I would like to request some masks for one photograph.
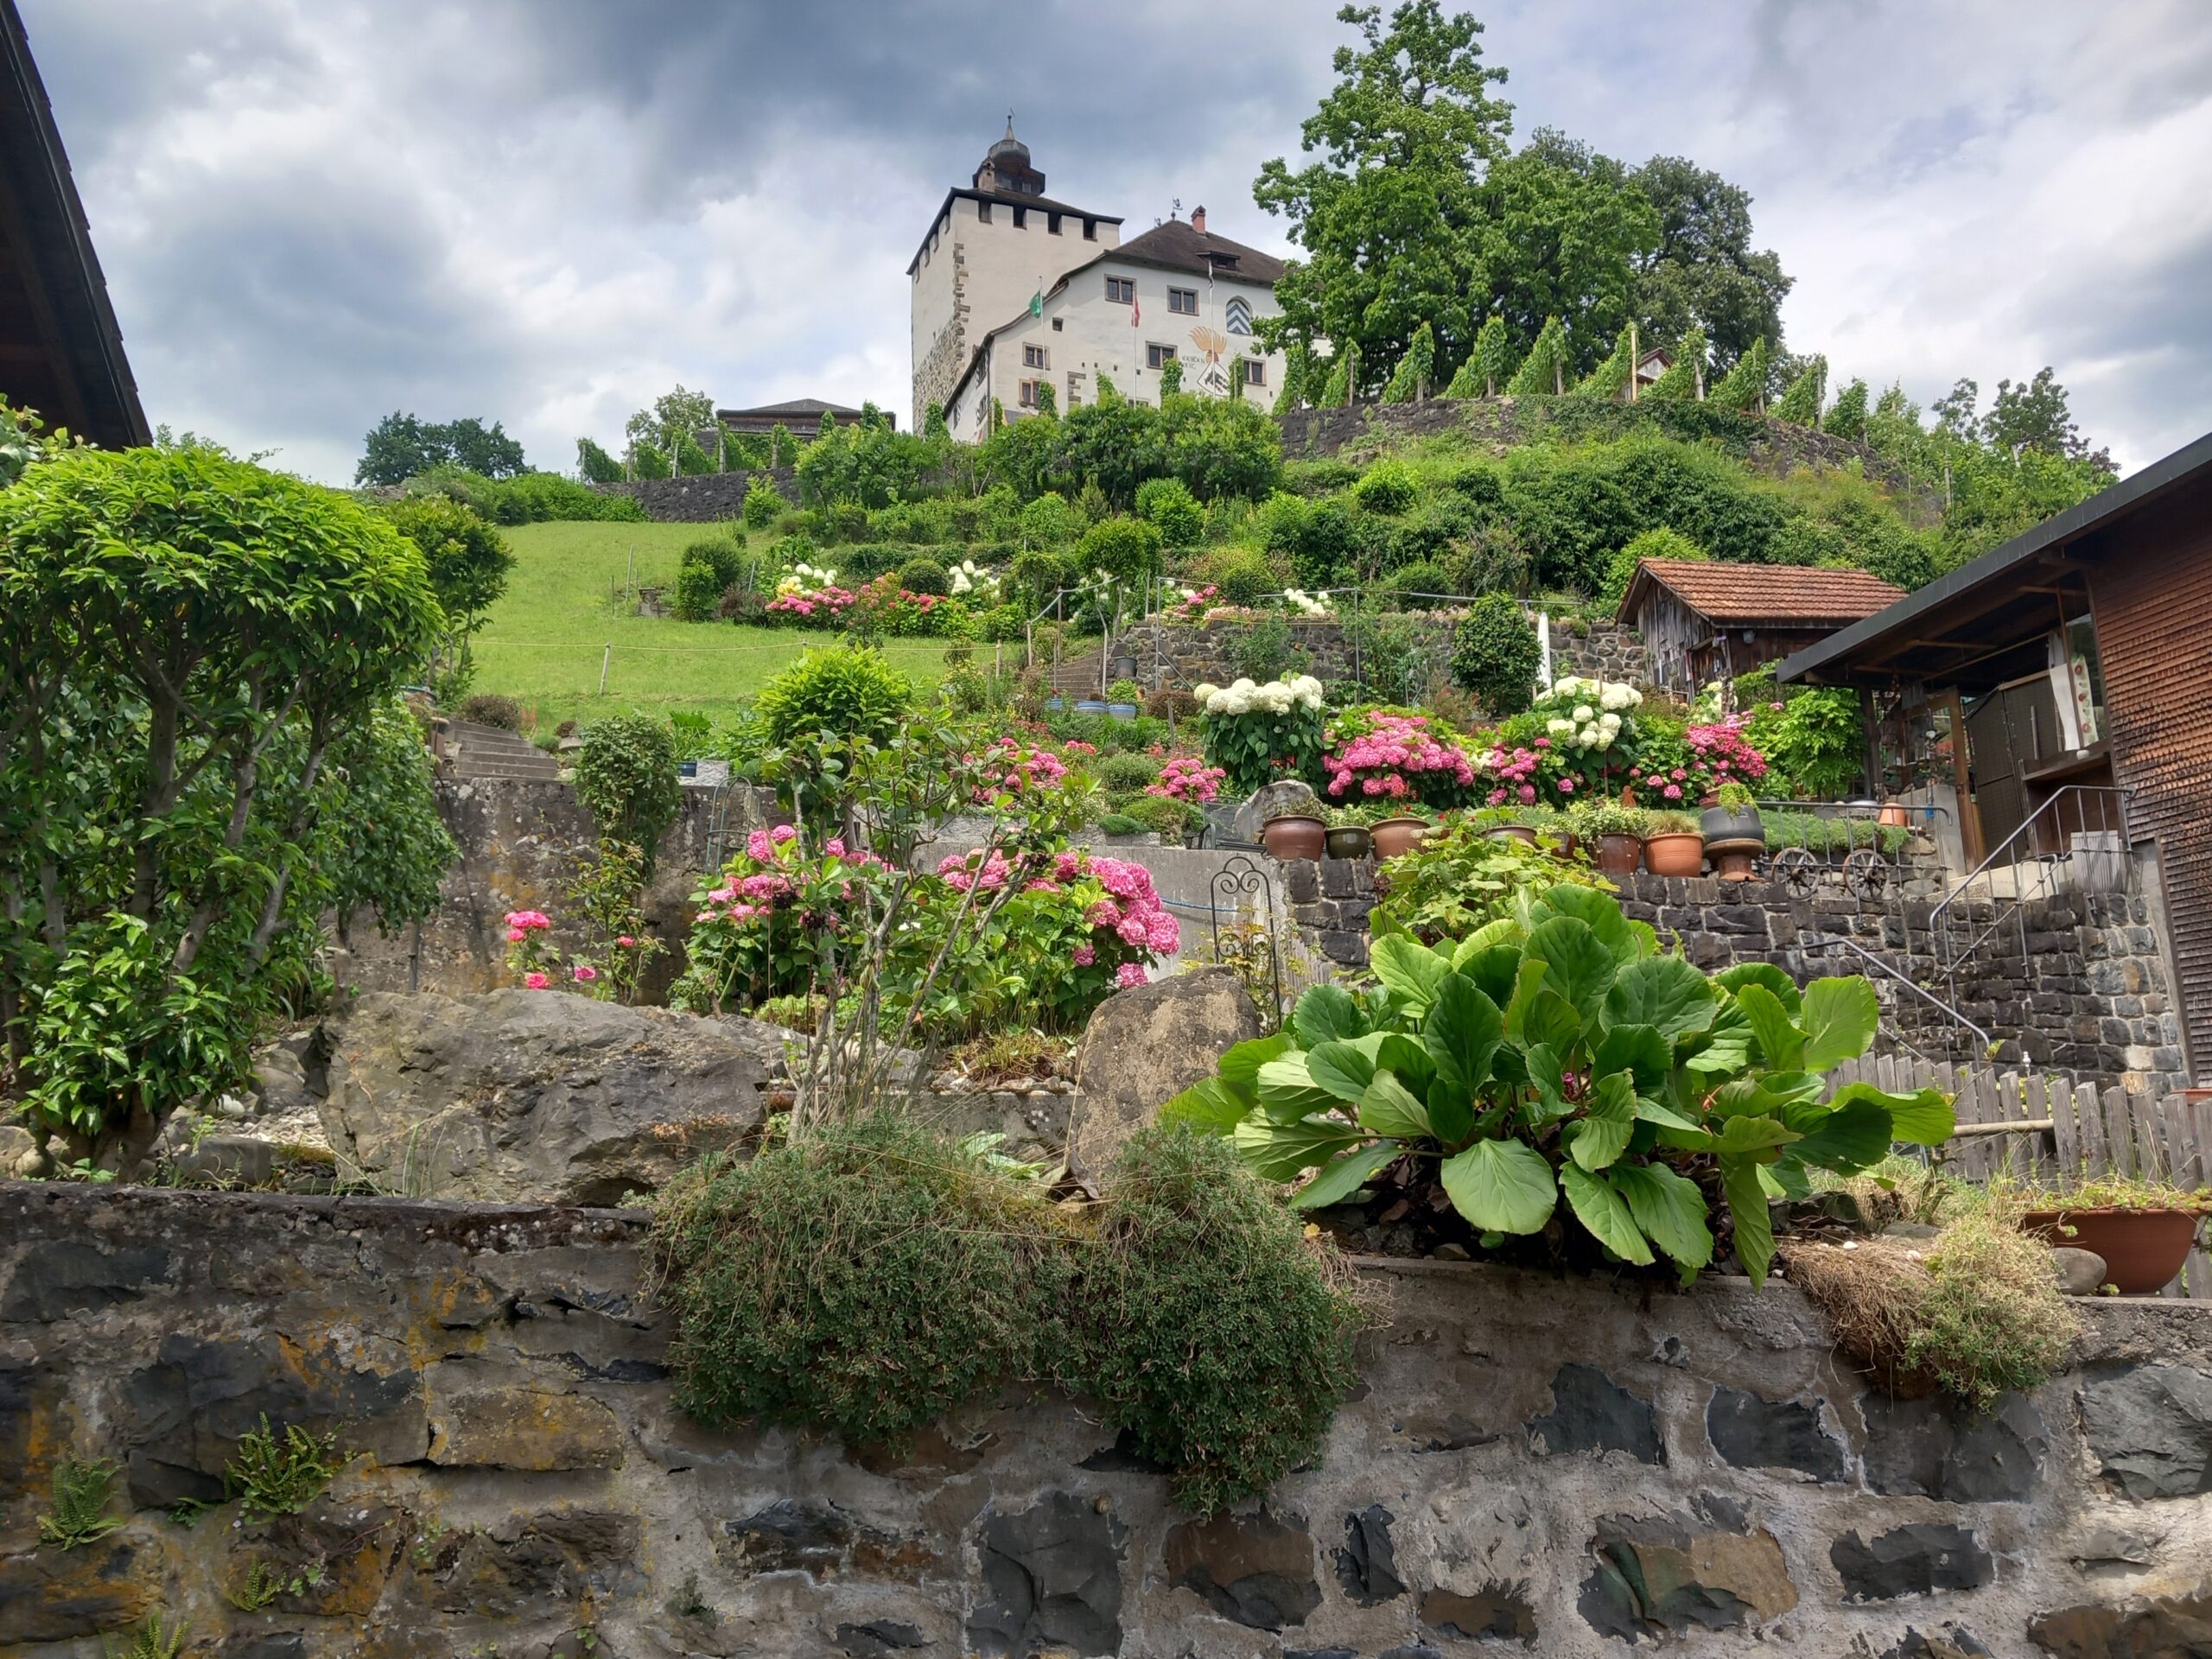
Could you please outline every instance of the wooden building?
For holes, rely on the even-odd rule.
[[[810,441],[817,434],[823,415],[827,411],[840,428],[855,425],[863,418],[864,410],[812,398],[799,398],[775,404],[748,409],[716,409],[715,420],[730,433],[768,435],[779,424],[801,442]],[[885,410],[884,418],[895,425],[895,416]],[[707,447],[711,448],[711,433],[707,435]]]
[[[1861,570],[1647,558],[1640,562],[1618,607],[1618,619],[1636,626],[1649,652],[1652,683],[1687,697],[1715,679],[1731,679],[1808,646],[1837,629],[1873,615],[1904,596],[1902,590]]]
[[[1873,615],[1790,656],[1777,673],[1782,681],[1859,688],[1881,728],[1947,734],[1935,753],[1953,770],[1969,858],[1996,855],[2017,838],[2079,831],[2045,809],[2118,791],[2130,851],[2158,867],[2190,1065],[2200,1083],[2212,1073],[2212,435],[2209,435]]]
[[[105,448],[147,444],[150,435],[69,166],[15,0],[0,0],[0,394],[10,405],[35,410],[47,423]]]

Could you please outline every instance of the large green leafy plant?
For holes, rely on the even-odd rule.
[[[1726,1211],[1738,1261],[1757,1281],[1774,1254],[1768,1202],[1807,1192],[1810,1170],[1856,1173],[1883,1158],[1894,1141],[1935,1145],[1951,1134],[1952,1108],[1937,1090],[1898,1096],[1857,1082],[1830,1092],[1822,1074],[1868,1048],[1878,1014],[1872,984],[1859,976],[1818,981],[1801,990],[1774,966],[1745,963],[1713,977],[1659,947],[1652,928],[1626,919],[1614,899],[1584,887],[1560,886],[1457,941],[1431,948],[1402,934],[1376,940],[1372,960],[1379,987],[1363,998],[1338,986],[1309,989],[1284,1032],[1230,1050],[1217,1074],[1172,1101],[1162,1115],[1226,1134],[1255,1172],[1286,1182],[1318,1169],[1292,1202],[1308,1210],[1346,1201],[1403,1158],[1426,1169],[1487,1247],[1552,1230],[1580,1229],[1618,1262],[1648,1266],[1664,1255],[1686,1281],[1715,1255],[1714,1213]]]

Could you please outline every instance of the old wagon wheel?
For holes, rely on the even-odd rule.
[[[1852,892],[1865,899],[1878,899],[1885,892],[1890,877],[1889,866],[1878,852],[1868,849],[1853,849],[1846,858],[1844,868],[1845,885]]]
[[[1771,878],[1785,882],[1795,897],[1809,898],[1818,884],[1820,867],[1811,852],[1804,847],[1784,847],[1773,855],[1770,865]]]

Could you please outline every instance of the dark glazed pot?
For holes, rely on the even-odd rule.
[[[1328,857],[1341,860],[1356,860],[1366,858],[1372,850],[1372,838],[1369,829],[1363,825],[1332,826],[1326,831],[1325,842]]]
[[[1327,826],[1321,818],[1303,815],[1273,818],[1264,825],[1262,834],[1262,845],[1272,857],[1287,861],[1300,860],[1318,861],[1324,855]]]

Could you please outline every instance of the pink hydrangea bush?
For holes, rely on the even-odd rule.
[[[524,988],[538,992],[563,984],[597,997],[612,994],[612,985],[604,982],[598,968],[582,957],[564,962],[550,937],[554,924],[547,913],[535,910],[514,910],[505,913],[507,968]]]
[[[1201,757],[1172,754],[1163,763],[1158,781],[1145,787],[1144,793],[1200,805],[1214,802],[1227,772],[1222,767],[1207,766]]]
[[[1464,804],[1477,780],[1473,761],[1448,729],[1433,724],[1427,715],[1378,711],[1347,714],[1325,731],[1322,766],[1326,795],[1332,799],[1418,803],[1436,808]]]

